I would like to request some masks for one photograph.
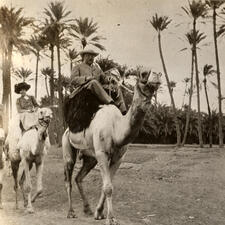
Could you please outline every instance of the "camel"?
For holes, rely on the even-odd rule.
[[[94,214],[95,220],[100,220],[105,218],[103,212],[105,199],[107,203],[107,208],[106,225],[118,225],[119,223],[114,216],[113,211],[112,197],[113,189],[112,181],[121,163],[123,157],[127,149],[127,145],[136,137],[143,123],[145,114],[151,102],[151,98],[160,85],[160,78],[150,76],[151,71],[142,71],[139,75],[134,91],[133,102],[126,115],[123,116],[117,107],[113,104],[100,106],[100,108],[93,107],[94,109],[94,113],[91,117],[89,125],[82,123],[87,126],[82,131],[79,123],[79,127],[78,131],[75,124],[72,123],[76,116],[67,113],[72,111],[72,109],[65,110],[65,117],[69,127],[64,133],[62,139],[62,147],[64,163],[65,184],[68,196],[69,208],[67,217],[72,219],[76,217],[72,204],[71,194],[72,188],[71,180],[74,166],[76,161],[77,153],[81,151],[83,161],[82,166],[75,178],[75,180],[83,202],[83,209],[85,214],[89,215],[93,214],[86,196],[83,189],[82,182],[87,175],[96,165],[98,163],[103,183],[101,195]],[[86,105],[93,104],[93,98]],[[72,119],[71,120],[66,117],[70,115]],[[69,104],[72,104],[73,99]],[[78,111],[76,115],[79,115]]]
[[[37,112],[37,122],[35,126],[33,126],[24,132],[21,136],[16,138],[8,135],[6,139],[5,147],[8,153],[8,157],[11,163],[12,172],[14,180],[14,188],[16,197],[15,200],[15,206],[18,210],[18,176],[19,166],[21,169],[21,177],[19,181],[20,186],[22,191],[24,202],[24,206],[28,213],[34,213],[34,210],[32,204],[36,199],[42,192],[42,177],[44,162],[44,158],[46,154],[46,150],[49,146],[49,140],[47,134],[47,129],[52,117],[52,113],[51,109],[47,108],[39,108]],[[31,198],[31,193],[32,187],[31,182],[30,171],[34,163],[36,167],[37,187],[36,193]]]

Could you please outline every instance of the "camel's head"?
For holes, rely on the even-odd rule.
[[[146,100],[151,100],[151,98],[154,94],[154,93],[159,87],[161,83],[161,74],[153,73],[150,72],[152,71],[145,70],[141,70],[138,77],[137,83],[137,87],[141,95],[142,94],[145,98],[146,96]]]
[[[51,115],[53,114],[51,109],[49,108],[43,107],[45,108],[39,108],[38,111],[38,119],[40,123],[46,126],[48,126],[53,116]]]

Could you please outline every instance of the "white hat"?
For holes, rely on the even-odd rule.
[[[96,57],[99,53],[98,53],[91,49],[85,49],[79,52],[79,53],[81,56],[82,58],[84,54],[88,54],[93,55]]]

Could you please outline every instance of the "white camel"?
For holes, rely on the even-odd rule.
[[[72,186],[71,179],[76,158],[78,151],[81,151],[83,158],[83,164],[75,179],[77,185],[83,201],[84,211],[87,214],[92,214],[89,203],[83,190],[82,183],[84,178],[96,165],[98,162],[103,182],[103,185],[100,198],[95,211],[94,216],[97,221],[104,218],[103,212],[105,199],[107,202],[107,210],[106,225],[115,225],[119,224],[115,218],[113,212],[112,197],[113,189],[112,180],[121,163],[122,158],[127,149],[126,145],[132,141],[136,137],[143,122],[145,114],[150,105],[152,96],[158,88],[160,84],[160,78],[150,76],[151,72],[143,71],[140,74],[135,87],[132,105],[125,116],[122,115],[118,108],[114,105],[104,105],[97,111],[90,123],[89,127],[80,132],[73,132],[69,129],[65,130],[62,140],[62,144],[64,163],[65,183],[68,195],[69,207],[67,218],[72,218],[76,217],[72,204],[71,194]]]
[[[52,117],[52,113],[51,109],[47,108],[39,108],[37,112],[37,121],[36,125],[27,130],[23,133],[21,137],[17,138],[8,135],[6,139],[5,146],[7,150],[9,159],[11,161],[11,165],[14,181],[14,188],[16,196],[16,208],[18,208],[18,172],[20,165],[22,174],[19,182],[23,195],[24,201],[24,205],[28,213],[33,213],[34,211],[32,204],[36,199],[42,192],[42,177],[44,162],[44,158],[46,154],[46,149],[49,145],[49,140],[47,134],[47,129],[49,125],[50,121]],[[36,167],[37,187],[36,193],[31,198],[31,193],[32,187],[31,182],[30,171],[34,163]]]

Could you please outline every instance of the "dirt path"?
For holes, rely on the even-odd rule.
[[[166,146],[153,146],[146,148],[136,146],[130,148],[118,173],[114,182],[114,207],[115,213],[121,225],[130,224],[136,225],[140,224],[147,225],[225,225],[225,149],[221,150],[217,148],[211,149],[188,148],[176,149]],[[0,211],[0,225],[73,225],[71,224],[87,225],[104,224],[104,221],[96,221],[91,217],[86,217],[82,212],[82,203],[76,187],[73,188],[73,197],[74,207],[78,217],[77,219],[67,219],[67,197],[64,186],[63,168],[61,150],[54,147],[49,153],[45,164],[44,179],[44,194],[34,205],[36,213],[31,215],[24,213],[22,201],[19,210],[14,210],[14,194],[13,190],[12,177],[5,177],[3,193],[3,203],[4,209]],[[93,210],[96,205],[100,194],[101,182],[99,171],[95,169],[88,176],[84,182],[85,190],[88,196]]]

